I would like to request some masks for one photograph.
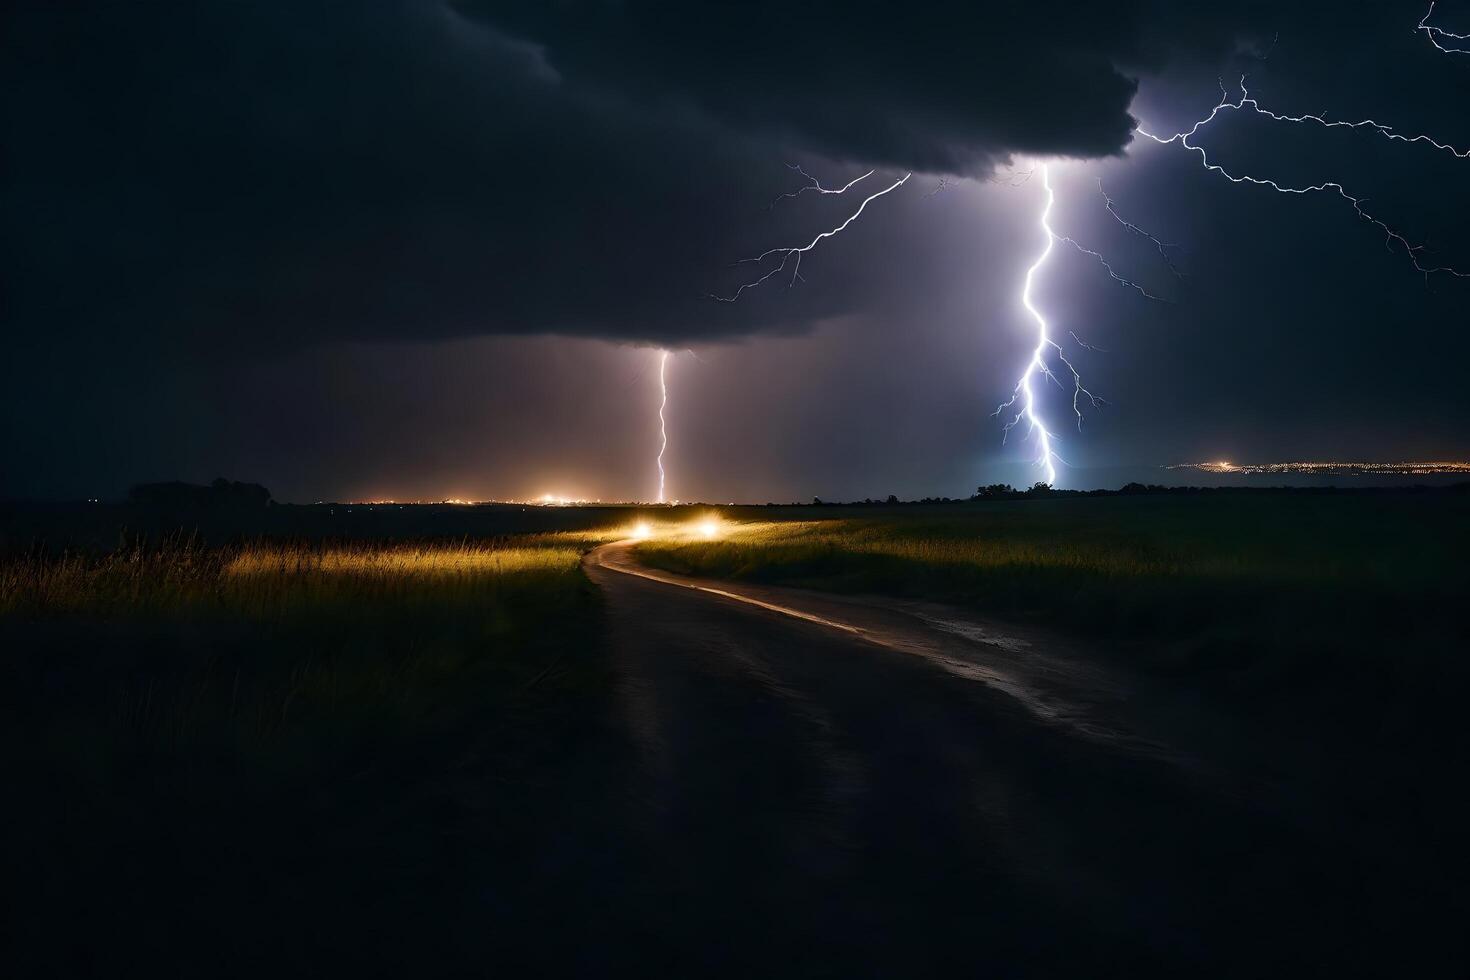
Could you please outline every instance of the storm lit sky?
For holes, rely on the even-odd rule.
[[[965,495],[984,482],[1034,483],[1033,446],[990,414],[1008,397],[1036,339],[1019,297],[1023,274],[1043,247],[1040,181],[987,180],[1048,161],[1057,199],[1052,224],[1169,302],[1145,300],[1073,250],[1058,250],[1037,278],[1035,298],[1103,406],[1070,425],[1070,387],[1045,392],[1068,487],[1115,486],[1173,462],[1213,460],[1470,458],[1470,389],[1462,382],[1470,279],[1421,275],[1335,195],[1287,196],[1222,180],[1184,149],[1134,139],[1133,122],[1169,135],[1203,117],[1242,72],[1265,107],[1376,121],[1470,147],[1470,56],[1440,53],[1415,29],[1428,3],[966,4],[571,2],[218,3],[21,3],[1,13],[5,356],[0,359],[0,498],[115,497],[136,481],[225,477],[266,483],[280,500],[574,497],[649,500],[657,489],[658,348],[669,348],[669,496],[705,501]],[[1279,124],[1238,112],[1200,136],[1219,163],[1286,182],[1339,181],[1425,250],[1421,262],[1470,268],[1470,160],[1366,133]],[[912,169],[916,176],[802,261],[803,281],[774,280],[729,305],[712,300],[751,276],[733,260],[806,240],[852,213],[855,193],[771,201],[801,185],[792,162],[836,186],[874,167],[873,190]],[[1099,181],[1126,218],[1172,244],[1184,280],[1104,210]],[[1470,3],[1439,3],[1434,23],[1470,33]]]

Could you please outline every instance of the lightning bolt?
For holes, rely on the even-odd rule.
[[[1462,159],[1470,158],[1470,149],[1460,149],[1423,134],[1410,136],[1402,135],[1389,126],[1378,122],[1370,118],[1357,121],[1335,120],[1314,114],[1292,115],[1277,113],[1261,107],[1257,100],[1244,94],[1244,78],[1242,78],[1243,98],[1235,104],[1237,108],[1249,107],[1255,113],[1280,122],[1303,123],[1315,123],[1325,128],[1367,129],[1381,135],[1390,140],[1408,143],[1424,143]]]
[[[1211,160],[1206,150],[1190,140],[1223,112],[1249,109],[1280,122],[1305,123],[1352,128],[1367,128],[1389,138],[1409,143],[1424,141],[1462,157],[1462,152],[1426,137],[1404,137],[1385,126],[1370,120],[1353,123],[1327,120],[1319,116],[1288,116],[1263,110],[1249,94],[1242,75],[1239,100],[1232,102],[1222,83],[1220,101],[1207,116],[1196,122],[1187,130],[1168,137],[1157,136],[1138,126],[1135,132],[1161,145],[1177,144],[1198,155],[1205,170],[1217,173],[1233,183],[1260,186],[1285,194],[1303,195],[1317,193],[1333,193],[1349,203],[1359,218],[1379,229],[1385,235],[1385,247],[1392,251],[1397,246],[1402,248],[1414,268],[1428,280],[1431,275],[1441,273],[1460,278],[1470,278],[1470,274],[1451,267],[1426,265],[1419,259],[1426,246],[1416,244],[1365,208],[1364,199],[1350,193],[1338,181],[1327,181],[1301,186],[1285,185],[1273,179],[1231,172]]]
[[[1172,260],[1168,250],[1179,247],[1174,244],[1164,242],[1132,222],[1126,219],[1118,212],[1115,202],[1105,191],[1100,177],[1097,182],[1098,191],[1104,200],[1106,212],[1127,230],[1153,244],[1160,257],[1173,275],[1181,281],[1184,277]]]
[[[1080,348],[1101,353],[1108,353],[1106,349],[1087,343],[1073,331],[1068,331],[1073,340]]]
[[[796,172],[808,182],[795,191],[785,193],[779,196],[768,205],[767,210],[771,209],[782,200],[800,197],[803,193],[814,192],[823,195],[841,195],[860,182],[873,175],[877,171],[871,170],[855,178],[839,188],[826,188],[819,179],[807,173],[799,164],[788,164],[788,168]]]
[[[1081,376],[1058,343],[1051,338],[1049,324],[1031,300],[1034,279],[1058,243],[1066,245],[1097,262],[1111,279],[1151,300],[1170,302],[1118,273],[1103,255],[1068,236],[1055,234],[1049,220],[1055,197],[1046,165],[1035,168],[988,179],[1017,188],[1028,181],[1039,168],[1046,196],[1040,224],[1046,238],[1045,249],[1026,274],[1022,295],[1023,305],[1037,324],[1037,345],[1009,400],[999,406],[993,416],[1000,416],[1006,409],[1019,406],[1015,415],[1003,427],[1003,437],[1024,420],[1038,444],[1037,465],[1044,469],[1047,484],[1056,481],[1056,463],[1064,462],[1053,448],[1057,438],[1043,418],[1033,384],[1040,377],[1062,385],[1049,357],[1063,365],[1072,379],[1072,407],[1080,430],[1083,418],[1082,402],[1084,398],[1095,408],[1106,403],[1083,385]],[[833,228],[819,234],[804,246],[771,249],[743,262],[761,264],[779,255],[780,262],[757,278],[741,285],[731,295],[710,297],[725,302],[736,302],[746,290],[762,285],[792,264],[791,286],[800,278],[800,259],[826,239],[841,233],[859,218],[869,203],[900,188],[913,176],[911,171],[864,199],[845,220]],[[773,203],[811,191],[823,194],[842,194],[873,174],[871,170],[840,187],[829,188],[797,166],[791,165],[809,183],[776,199]],[[1102,193],[1109,213],[1130,231],[1152,242],[1174,275],[1180,275],[1167,254],[1171,246],[1121,217],[1110,197]],[[931,197],[943,190],[949,183],[947,176],[925,197]],[[1086,344],[1072,332],[1071,336],[1085,349],[1100,350]]]
[[[665,413],[668,400],[666,376],[666,369],[669,356],[669,350],[660,350],[659,355],[659,384],[661,395],[661,400],[658,412],[661,442],[657,457],[658,483],[657,503],[663,504],[666,500],[665,485],[666,475],[663,461],[668,442]]]
[[[779,263],[757,278],[742,284],[731,294],[724,296],[710,294],[710,297],[721,302],[734,303],[748,290],[760,286],[785,270],[788,266],[792,266],[792,275],[788,286],[794,285],[800,277],[800,266],[802,258],[824,241],[843,232],[858,219],[871,202],[892,192],[903,186],[913,176],[910,171],[890,184],[866,197],[846,219],[836,226],[818,234],[807,245],[769,249],[754,258],[742,260],[739,264],[753,264],[761,266],[774,257],[780,256]],[[844,188],[828,193],[843,193],[854,181]]]
[[[1095,260],[1112,280],[1138,293],[1145,298],[1164,303],[1170,303],[1171,301],[1148,291],[1144,286],[1117,273],[1113,266],[1098,252],[1082,245],[1072,238],[1065,236],[1056,236],[1055,241],[1071,246],[1078,252]]]
[[[1083,386],[1081,376],[1051,333],[1050,323],[1033,301],[1034,282],[1059,243],[1067,245],[1098,263],[1112,280],[1152,300],[1169,302],[1117,272],[1102,254],[1054,231],[1049,220],[1056,200],[1047,165],[1038,166],[1046,198],[1038,220],[1046,243],[1025,274],[1020,302],[1036,324],[1036,343],[1009,399],[996,408],[994,417],[1014,408],[1015,412],[1003,426],[1003,438],[1024,421],[1036,444],[1036,464],[1045,474],[1047,484],[1055,483],[1058,463],[1066,464],[1054,447],[1058,438],[1044,418],[1035,387],[1045,379],[1061,385],[1051,360],[1062,364],[1073,379],[1072,407],[1080,430],[1083,418],[1082,399],[1086,398],[1095,408],[1105,403]],[[1390,141],[1426,145],[1461,159],[1470,158],[1470,149],[1461,149],[1424,134],[1406,135],[1372,118],[1351,121],[1310,113],[1295,115],[1266,110],[1249,92],[1242,75],[1238,100],[1232,101],[1222,82],[1220,103],[1188,129],[1164,138],[1139,127],[1134,131],[1159,145],[1177,144],[1198,156],[1203,167],[1233,183],[1264,187],[1284,195],[1335,194],[1350,205],[1358,218],[1379,229],[1389,252],[1401,247],[1413,267],[1427,279],[1437,273],[1470,279],[1470,272],[1420,261],[1426,246],[1414,242],[1364,207],[1366,199],[1349,193],[1340,182],[1329,180],[1298,186],[1282,183],[1272,178],[1233,172],[1212,161],[1206,149],[1191,140],[1225,112],[1247,110],[1280,123],[1369,131]],[[730,303],[791,267],[790,287],[800,279],[801,259],[824,241],[843,232],[858,219],[871,202],[902,187],[914,175],[910,171],[867,197],[839,225],[818,234],[805,245],[773,248],[740,263],[762,267],[777,257],[779,262],[725,297],[711,294],[711,298]],[[1149,242],[1176,279],[1184,278],[1169,252],[1178,246],[1165,242],[1123,217],[1099,180],[1097,185],[1109,215],[1131,233]],[[1470,55],[1470,48],[1456,47],[1453,42],[1470,41],[1470,34],[1457,34],[1427,24],[1436,7],[1433,1],[1417,26],[1439,51]],[[796,190],[779,196],[772,204],[810,192],[826,195],[842,195],[875,172],[871,170],[840,187],[827,187],[797,165],[790,166],[808,182]],[[1034,171],[1005,178],[1012,187],[1025,182]],[[934,197],[949,185],[946,177],[926,197]],[[1069,335],[1084,349],[1101,350],[1087,345],[1073,331]],[[662,448],[660,452],[660,502],[663,498]]]
[[[1457,54],[1470,54],[1470,48],[1456,47],[1456,42],[1470,41],[1470,34],[1453,33],[1437,27],[1432,26],[1427,23],[1434,11],[1435,3],[1431,2],[1428,10],[1416,27],[1416,31],[1423,32],[1434,47],[1444,53]],[[1448,44],[1441,44],[1442,39]]]
[[[1005,437],[1023,420],[1037,447],[1036,465],[1044,471],[1048,485],[1056,483],[1056,463],[1065,463],[1054,448],[1057,437],[1043,418],[1034,384],[1044,379],[1061,384],[1048,359],[1051,355],[1068,369],[1073,382],[1072,406],[1079,428],[1083,419],[1080,401],[1084,396],[1097,408],[1103,401],[1082,385],[1080,374],[1066,357],[1060,345],[1051,338],[1049,322],[1033,301],[1033,287],[1038,273],[1047,262],[1058,243],[1077,243],[1055,233],[1050,224],[1050,217],[1055,201],[1055,193],[1050,183],[1048,166],[1042,164],[1039,169],[1045,196],[1039,222],[1045,241],[1043,249],[1026,272],[1021,295],[1022,305],[1035,322],[1037,342],[1010,398],[996,409],[994,416],[999,416],[1008,409],[1016,408],[1015,415],[1002,427]]]

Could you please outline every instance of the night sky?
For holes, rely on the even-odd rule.
[[[1068,343],[1068,354],[1108,405],[1069,426],[1069,392],[1053,387],[1046,403],[1062,437],[1062,486],[1115,486],[1166,463],[1201,460],[1470,458],[1469,279],[1422,275],[1335,195],[1288,196],[1224,181],[1182,148],[1134,141],[1134,121],[1167,136],[1203,117],[1241,73],[1266,108],[1380,122],[1470,147],[1470,56],[1440,53],[1415,29],[1428,3],[929,3],[420,1],[370,3],[13,3],[0,15],[5,357],[0,358],[0,498],[112,497],[139,480],[231,478],[265,482],[280,500],[579,497],[647,500],[656,492],[657,348],[669,347],[669,495],[707,501],[969,494],[978,483],[1035,481],[1030,445],[989,415],[1010,393],[1035,341],[1019,298],[1023,273],[1042,248],[1040,182],[1002,179],[1049,159],[1057,198],[1052,224],[1170,303],[1147,301],[1074,251],[1059,250],[1038,278],[1036,300]],[[1366,133],[1279,124],[1236,112],[1199,137],[1221,164],[1288,182],[1340,181],[1425,250],[1420,262],[1470,268],[1470,160]],[[916,176],[802,261],[803,282],[772,281],[730,305],[713,300],[751,275],[732,261],[804,241],[852,213],[855,194],[772,200],[802,184],[789,163],[838,185],[873,167],[872,190],[913,169]],[[1104,210],[1099,179],[1123,216],[1172,244],[1184,281]],[[1470,33],[1470,3],[1442,2],[1433,23]]]

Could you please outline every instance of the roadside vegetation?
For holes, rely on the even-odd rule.
[[[623,790],[597,783],[618,740],[602,737],[612,678],[600,648],[601,599],[579,568],[581,554],[602,541],[638,536],[641,560],[678,573],[939,601],[1075,634],[1096,650],[1264,721],[1323,739],[1319,756],[1331,779],[1363,787],[1350,803],[1372,813],[1403,805],[1446,815],[1444,759],[1462,757],[1467,738],[1457,722],[1470,643],[1463,617],[1470,495],[1440,494],[1273,494],[1007,498],[929,505],[716,508],[269,507],[251,515],[204,515],[187,535],[165,530],[175,518],[127,508],[31,508],[0,515],[0,762],[8,779],[0,836],[17,973],[125,975],[164,961],[192,974],[260,974],[287,962],[374,973],[413,971],[417,949],[480,971],[490,950],[516,942],[518,916],[559,906],[555,882],[619,842],[585,817]]]
[[[111,551],[14,553],[0,561],[0,746],[7,782],[2,848],[14,900],[6,921],[57,975],[119,971],[131,957],[195,963],[201,973],[216,973],[212,959],[259,943],[233,935],[238,928],[264,931],[282,949],[318,949],[334,929],[360,937],[342,960],[356,963],[395,936],[446,928],[427,923],[487,879],[486,866],[509,866],[551,801],[546,774],[551,762],[583,741],[607,684],[597,647],[598,599],[578,564],[597,534],[575,532],[473,541],[249,542],[210,546],[182,537],[133,543]],[[44,931],[61,924],[90,940],[82,947]]]
[[[996,617],[1042,624],[1097,641],[1100,650],[1156,672],[1194,679],[1206,695],[1234,700],[1242,710],[1268,707],[1275,691],[1299,697],[1307,684],[1326,700],[1351,692],[1352,711],[1368,700],[1417,695],[1464,674],[1466,561],[1470,539],[1470,494],[1265,494],[1000,500],[931,507],[846,508],[830,519],[831,507],[740,511],[717,538],[659,536],[638,546],[642,561],[678,573],[854,593],[883,594],[963,605]]]

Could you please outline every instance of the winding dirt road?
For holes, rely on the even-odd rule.
[[[549,874],[548,886],[579,897],[567,941],[583,971],[651,975],[908,976],[1303,975],[1398,972],[1447,954],[1427,940],[1398,871],[1354,827],[1290,803],[1269,746],[1252,750],[1189,700],[1105,668],[1045,637],[1004,629],[938,607],[683,579],[639,566],[624,541],[592,552],[584,567],[606,598],[608,644],[618,678],[616,707],[596,769],[604,788],[578,822],[600,828]]]

